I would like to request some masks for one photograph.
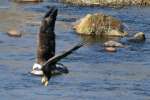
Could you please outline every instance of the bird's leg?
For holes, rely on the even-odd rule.
[[[41,82],[44,86],[48,86],[48,81],[49,81],[47,77],[44,75],[43,74],[41,81]]]

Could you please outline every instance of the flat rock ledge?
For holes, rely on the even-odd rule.
[[[150,0],[62,0],[62,2],[72,4],[78,5],[89,6],[101,6],[112,7],[116,7],[131,6],[150,6]]]
[[[33,3],[38,2],[43,2],[43,0],[13,0],[11,1],[22,3],[35,2]]]

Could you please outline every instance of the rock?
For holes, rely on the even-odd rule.
[[[42,2],[44,0],[13,0],[16,2]]]
[[[73,28],[74,28],[75,31],[80,34],[87,35],[108,35],[113,36],[111,35],[116,36],[124,36],[128,34],[126,33],[124,33],[123,30],[123,26],[120,20],[118,20],[115,18],[111,16],[99,13],[94,13],[96,14],[89,14],[87,15],[79,21],[77,22],[76,23]]]
[[[145,35],[143,32],[139,32],[137,33],[132,37],[127,40],[130,42],[144,42],[146,40]]]
[[[128,33],[127,32],[123,32],[116,30],[112,29],[114,30],[110,30],[110,31],[106,33],[106,35],[111,36],[118,36],[122,37],[127,35]]]
[[[112,41],[111,40],[104,43],[105,48],[106,47],[124,47],[123,44],[119,43],[120,42]]]
[[[65,3],[74,4],[78,5],[89,6],[102,6],[113,7],[117,7],[132,6],[138,5],[141,6],[149,6],[150,4],[150,0],[61,0]]]
[[[105,47],[105,51],[110,52],[116,52],[118,50],[114,47]]]
[[[14,37],[21,37],[22,35],[19,31],[15,30],[11,30],[7,32],[8,35]]]

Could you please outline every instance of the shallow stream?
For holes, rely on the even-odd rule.
[[[5,0],[1,0],[0,3],[0,100],[11,100],[9,99],[17,100],[150,100],[150,7],[145,7],[141,8],[137,7],[128,7],[120,9],[107,8],[97,7],[85,7],[71,6],[60,3],[55,0],[45,0],[44,2],[36,4],[32,3],[22,4],[15,3]],[[56,33],[56,41],[57,45],[56,49],[57,53],[62,51],[81,41],[85,41],[89,43],[75,52],[60,62],[67,66],[70,71],[70,73],[66,75],[57,76],[52,78],[49,83],[48,87],[41,86],[40,78],[29,74],[36,57],[36,40],[37,34],[39,30],[39,25],[41,20],[43,16],[48,10],[49,6],[56,6],[59,11],[57,19],[55,31]],[[72,29],[72,23],[89,13],[94,13],[96,12],[105,13],[113,16],[123,21],[127,31],[128,31],[131,36],[135,32],[141,31],[145,33],[147,38],[145,42],[140,44],[130,43],[125,42],[126,48],[121,48],[115,53],[110,53],[103,50],[102,44],[104,40],[98,38],[92,39],[88,37],[82,37],[76,34]],[[6,32],[11,29],[16,29],[22,32],[22,37],[20,38],[9,37]]]

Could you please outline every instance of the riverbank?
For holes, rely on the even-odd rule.
[[[70,4],[72,4],[84,6],[103,6],[112,7],[116,7],[131,6],[150,6],[150,0],[62,0],[62,2]]]

